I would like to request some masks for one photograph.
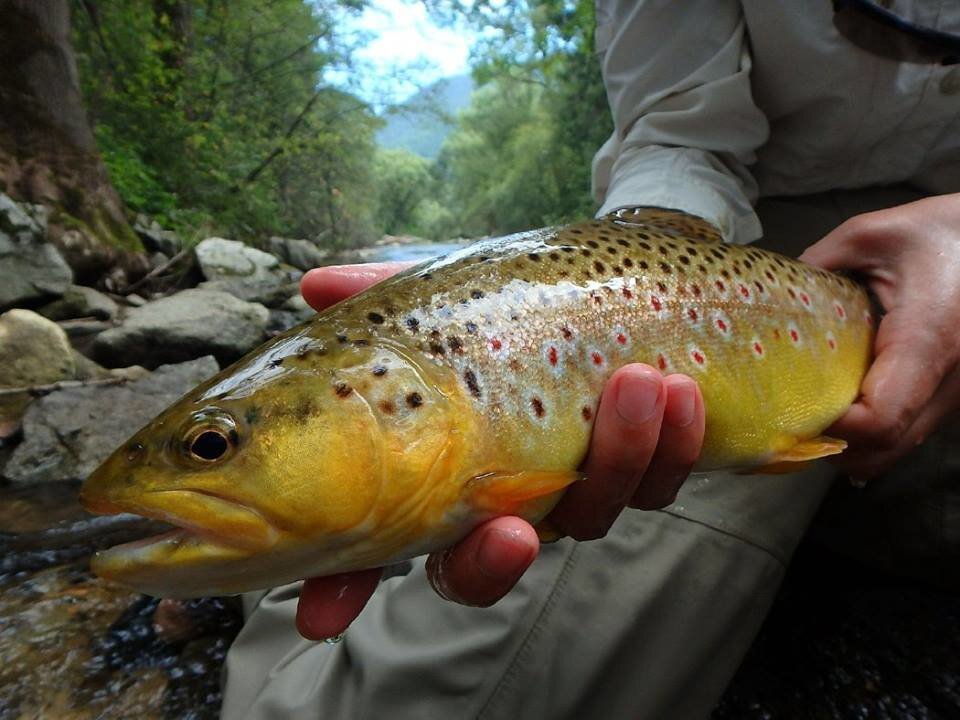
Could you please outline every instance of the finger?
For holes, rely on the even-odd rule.
[[[341,634],[359,614],[376,589],[382,573],[382,568],[375,568],[366,570],[308,579],[303,583],[298,603],[296,618],[296,626],[302,636],[311,640],[323,640]]]
[[[605,535],[621,510],[632,496],[657,446],[666,397],[663,379],[658,371],[647,365],[635,364],[622,367],[609,380],[601,397],[587,458],[582,468],[587,479],[570,487],[549,517],[559,529],[577,540],[594,539]]]
[[[886,451],[877,451],[876,449],[853,446],[836,458],[835,462],[838,467],[856,480],[864,482],[871,480],[881,474],[933,434],[946,418],[956,412],[960,405],[960,371],[954,369],[934,393],[931,401],[924,408],[915,422],[902,436],[896,446]]]
[[[540,544],[535,530],[521,518],[504,516],[486,522],[455,546],[440,553],[431,554],[427,562],[428,576],[433,587],[442,597],[466,605],[486,607],[495,603],[513,587],[538,554]]]
[[[891,224],[889,218],[876,218],[871,212],[853,217],[841,224],[803,252],[798,259],[804,262],[829,270],[867,270],[883,264],[888,253],[885,249],[888,244],[876,242],[897,231]],[[862,244],[870,244],[869,252],[863,252]]]
[[[705,423],[705,411],[702,395],[695,381],[685,375],[671,375],[664,379],[667,394],[659,440],[654,455],[629,503],[631,507],[647,510],[662,508],[672,503],[700,454],[703,442]]]
[[[948,368],[946,364],[952,353],[944,351],[945,343],[926,334],[931,332],[927,325],[915,321],[908,310],[897,309],[884,317],[881,323],[876,342],[877,355],[861,385],[861,397],[828,432],[846,439],[852,443],[882,449],[890,449],[897,446],[906,432],[914,423],[946,375]]]
[[[301,278],[301,292],[304,298],[315,310],[319,311],[359,292],[373,284],[393,275],[413,264],[408,262],[376,263],[321,267],[309,271]]]

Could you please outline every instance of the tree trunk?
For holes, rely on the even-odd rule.
[[[76,65],[70,38],[70,9],[68,0],[0,0],[0,99],[0,190],[20,201],[43,204],[51,209],[51,233],[54,239],[65,243],[68,260],[103,263],[112,255],[111,248],[142,249],[127,221],[121,202],[100,159],[79,91]]]

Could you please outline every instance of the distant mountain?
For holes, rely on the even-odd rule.
[[[376,138],[379,145],[383,147],[404,149],[429,159],[436,159],[442,144],[453,128],[457,113],[468,105],[473,88],[473,81],[468,74],[441,79],[414,94],[398,108],[385,116],[386,125],[378,131]]]

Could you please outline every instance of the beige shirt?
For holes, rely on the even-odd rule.
[[[732,242],[749,242],[761,236],[760,224],[751,206],[759,196],[808,194],[830,190],[909,182],[930,193],[960,192],[960,65],[907,64],[880,58],[854,46],[834,28],[831,0],[597,0],[597,45],[616,130],[593,159],[594,192],[603,213],[625,206],[650,205],[682,209],[712,220]],[[960,3],[956,0],[885,0],[881,3],[912,23],[960,34]]]

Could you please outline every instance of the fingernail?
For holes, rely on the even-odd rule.
[[[637,424],[645,422],[652,418],[656,410],[662,386],[660,378],[655,376],[651,373],[631,373],[625,375],[620,381],[617,398],[617,410],[620,416],[626,421]]]
[[[529,564],[532,558],[518,547],[518,541],[522,534],[518,531],[509,531],[498,529],[491,529],[484,534],[477,550],[476,559],[478,568],[484,575],[502,582],[506,578],[513,579],[519,577]]]
[[[695,388],[692,382],[676,382],[678,383],[669,385],[667,401],[664,414],[665,421],[676,427],[686,427],[693,421],[695,413]]]

